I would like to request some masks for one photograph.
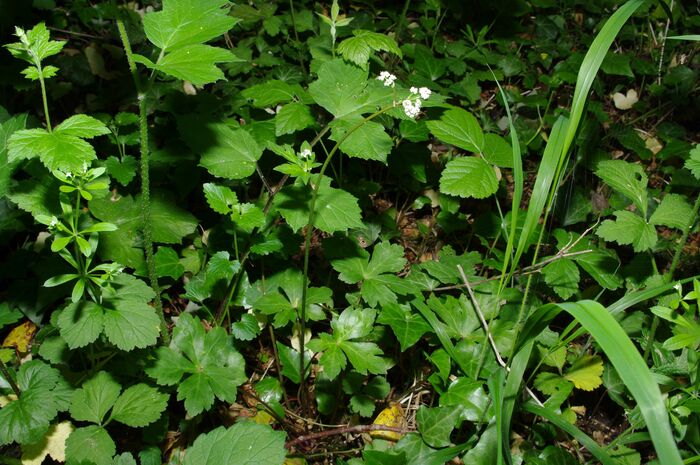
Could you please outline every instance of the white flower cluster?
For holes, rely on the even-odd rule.
[[[310,158],[312,155],[312,151],[309,149],[305,149],[301,151],[299,155],[300,158],[305,159]]]
[[[385,86],[389,87],[393,87],[395,86],[395,82],[397,78],[396,76],[386,71],[382,71],[377,78],[379,80],[383,82]]]
[[[410,91],[412,95],[409,99],[405,99],[402,103],[404,111],[407,116],[411,118],[415,118],[419,115],[422,105],[422,100],[420,99],[427,100],[431,94],[431,90],[426,87],[417,88],[411,86]]]

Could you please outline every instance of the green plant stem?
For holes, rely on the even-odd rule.
[[[0,371],[11,387],[17,397],[20,398],[21,392],[18,386],[15,381],[12,377],[4,362],[0,359]]]
[[[50,134],[52,132],[52,128],[48,106],[47,95],[44,78],[39,64],[39,79],[41,90],[43,105],[45,116],[47,130]]]
[[[362,120],[347,131],[336,143],[327,156],[316,178],[316,181],[312,187],[312,195],[310,205],[309,215],[307,223],[304,244],[304,257],[302,291],[302,297],[299,315],[300,337],[299,341],[300,363],[300,380],[299,395],[302,411],[307,412],[307,398],[305,378],[305,366],[304,361],[305,343],[304,338],[305,332],[308,279],[308,271],[309,265],[311,237],[313,233],[315,217],[315,207],[322,178],[334,155],[338,150],[340,145],[352,134],[363,125],[368,122],[395,107],[395,103],[389,106],[381,109]]]
[[[671,264],[669,269],[664,276],[666,282],[671,282],[676,269],[680,261],[682,250],[686,243],[691,229],[697,218],[698,212],[700,209],[700,195],[698,195],[693,207],[692,213],[689,217],[680,240],[678,244]]]
[[[141,84],[135,61],[133,59],[133,54],[128,37],[124,24],[122,20],[117,20],[117,26],[122,43],[125,51],[129,69],[131,73],[138,92],[141,92]]]
[[[298,31],[296,25],[296,18],[295,11],[293,3],[293,0],[289,0],[290,12],[294,34],[297,47],[300,47],[296,50],[299,54],[298,58],[300,67],[303,75],[305,79],[307,76],[305,65],[305,61],[303,56],[301,49],[300,51],[301,43],[299,39]]]

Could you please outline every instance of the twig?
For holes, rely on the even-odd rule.
[[[666,43],[671,20],[671,17],[668,17],[666,23],[664,33],[662,41],[657,74],[657,83],[661,86],[661,79],[662,69],[665,52]],[[674,5],[674,0],[671,0],[669,10],[672,12]]]
[[[482,311],[461,265],[457,265],[458,270],[471,299],[474,308],[486,334],[490,345],[500,366],[510,373],[510,368],[503,359],[493,337],[488,324],[485,319]],[[526,385],[525,389],[528,394],[539,406],[544,406],[542,402],[537,397],[535,393]]]
[[[409,431],[404,428],[375,424],[370,425],[359,425],[343,427],[300,436],[286,443],[285,447],[289,449],[293,448],[300,444],[310,441],[324,438],[336,435],[364,433],[374,431],[388,431],[400,433],[405,433]]]

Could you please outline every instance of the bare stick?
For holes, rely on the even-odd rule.
[[[376,424],[371,425],[359,425],[343,427],[300,436],[286,443],[285,447],[289,449],[293,448],[300,444],[310,441],[343,434],[351,434],[364,433],[374,431],[387,431],[401,433],[409,432],[406,429],[402,428]]]

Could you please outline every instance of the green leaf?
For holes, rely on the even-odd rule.
[[[222,186],[211,183],[205,183],[203,186],[204,193],[208,204],[215,212],[222,214],[226,214],[230,213],[232,205],[238,204],[238,199],[236,195],[232,190],[225,186]]]
[[[613,241],[623,245],[633,245],[634,252],[642,252],[650,249],[656,244],[657,238],[656,231],[653,225],[646,223],[643,218],[629,211],[614,211],[616,221],[606,220],[597,228],[597,235],[607,241]]]
[[[164,0],[162,11],[147,13],[143,19],[143,24],[146,35],[153,44],[162,49],[168,49],[207,42],[223,34],[232,28],[240,20],[228,15],[227,1],[223,0]]]
[[[464,377],[460,377],[450,383],[446,392],[441,395],[439,403],[441,407],[450,407],[458,411],[459,415],[459,421],[466,420],[472,422],[483,422],[490,402],[489,396],[485,393],[482,382],[477,381]]]
[[[216,66],[217,63],[233,62],[237,58],[229,50],[202,44],[185,45],[165,54],[156,64],[138,54],[133,55],[134,61],[143,64],[149,68],[157,70],[179,79],[188,81],[195,85],[202,86],[225,78],[224,74],[221,69]]]
[[[476,118],[469,112],[460,108],[452,108],[443,113],[439,121],[427,121],[427,125],[430,130],[438,139],[467,151],[480,154],[483,150],[485,141],[483,132]]]
[[[325,62],[318,70],[318,79],[309,85],[309,93],[317,103],[338,118],[354,113],[366,106],[367,98],[366,88],[368,75],[367,71],[346,63],[341,58]]]
[[[425,333],[430,331],[430,327],[421,315],[417,313],[412,313],[410,305],[390,303],[386,305],[382,306],[381,312],[377,320],[377,323],[389,325],[400,344],[401,352],[403,352],[416,343]]]
[[[300,371],[300,352],[294,349],[277,342],[277,348],[282,366],[282,374],[291,381],[296,384],[299,384],[301,380]],[[306,350],[304,357],[305,365],[309,368],[305,374],[305,378],[308,377],[310,369],[311,369],[310,362],[313,355],[310,350]]]
[[[344,190],[330,187],[331,179],[324,176],[320,184],[316,205],[314,226],[323,231],[329,233],[346,230],[352,228],[358,228],[362,226],[361,212],[356,198]],[[285,187],[275,196],[273,204],[292,229],[296,231],[306,226],[308,220],[312,193],[311,188],[298,180],[294,185]]]
[[[647,204],[647,186],[648,178],[642,166],[637,164],[633,164],[622,160],[607,160],[599,163],[596,171],[596,175],[613,188],[633,201],[638,210],[642,212],[642,216],[646,218]]]
[[[104,313],[102,308],[99,304],[89,301],[79,301],[68,305],[61,311],[58,317],[57,325],[60,330],[61,336],[65,341],[70,349],[74,349],[83,347],[95,341],[102,332],[104,327]]]
[[[157,348],[155,363],[147,369],[147,373],[162,385],[171,385],[178,384],[178,400],[185,400],[185,405],[188,415],[193,416],[211,408],[215,397],[223,401],[233,402],[237,394],[237,387],[246,380],[243,358],[233,347],[223,328],[217,327],[206,333],[200,321],[185,312],[178,319],[170,346]]]
[[[691,171],[691,172],[695,178],[700,179],[700,144],[694,147],[689,153],[689,157],[685,163],[685,168]]]
[[[135,157],[126,154],[121,160],[113,156],[107,158],[104,163],[107,170],[108,174],[123,186],[127,186],[136,175],[136,172],[138,168],[138,162]]]
[[[10,184],[10,177],[16,166],[16,163],[8,163],[7,145],[9,138],[13,133],[26,127],[27,114],[20,114],[0,123],[0,198],[4,197],[8,192]]]
[[[654,225],[661,225],[679,229],[683,231],[686,227],[689,220],[693,215],[692,207],[686,200],[684,196],[677,194],[669,194],[665,195],[660,204],[651,216],[649,222]]]
[[[494,165],[507,168],[513,168],[513,150],[509,143],[503,138],[495,134],[484,134],[483,156],[485,160]]]
[[[263,150],[249,133],[243,129],[232,129],[225,124],[203,121],[201,117],[193,116],[178,118],[178,128],[183,139],[193,151],[201,156],[200,165],[207,169],[212,175],[228,179],[244,179],[254,173],[257,160],[261,157]]]
[[[156,389],[144,384],[137,384],[126,389],[116,401],[112,410],[111,418],[122,423],[132,427],[143,427],[157,420],[166,407],[169,395],[160,392]]]
[[[70,414],[75,420],[82,421],[86,421],[101,425],[107,413],[112,407],[119,396],[121,390],[121,386],[108,372],[101,371],[84,383],[81,388],[73,392],[70,409]]]
[[[110,131],[103,122],[95,118],[82,114],[78,114],[72,116],[65,120],[55,127],[53,131],[62,133],[63,135],[84,138],[92,138],[97,136],[109,134]]]
[[[498,180],[493,168],[485,161],[481,158],[475,157],[459,157],[448,162],[441,175],[440,182],[440,186],[441,192],[466,198],[471,197],[479,199],[488,197],[495,193],[498,189]]]
[[[119,299],[104,307],[104,331],[108,340],[122,350],[130,351],[136,348],[143,348],[156,344],[160,331],[160,322],[154,308],[145,303],[136,301]]]
[[[293,85],[283,81],[272,79],[263,83],[251,86],[241,91],[241,95],[247,99],[252,100],[253,107],[262,108],[273,107],[278,104],[292,102],[295,98],[303,93],[303,89],[297,85]]]
[[[112,458],[116,452],[116,445],[104,428],[96,425],[92,425],[84,428],[79,428],[72,432],[66,441],[66,459],[68,464],[79,464],[88,463],[96,465],[113,465]]]
[[[293,102],[287,104],[280,108],[275,117],[275,135],[279,136],[293,133],[314,125],[316,121],[312,114],[308,106],[300,102]]]
[[[179,279],[184,274],[185,270],[184,266],[182,264],[176,251],[169,247],[159,247],[158,250],[154,256],[156,267],[156,274],[160,277],[170,277],[174,279]]]
[[[254,423],[249,421],[241,421],[227,429],[220,427],[208,433],[200,435],[186,453],[183,465],[220,465],[230,463],[245,465],[283,465],[286,453],[284,446],[285,434],[279,431],[274,431],[271,427]]]
[[[422,405],[416,413],[416,420],[418,424],[418,429],[423,440],[430,446],[436,448],[441,448],[451,445],[450,438],[451,433],[455,427],[461,410],[450,407],[443,407],[429,408]]]
[[[349,284],[361,283],[361,292],[364,299],[373,307],[379,304],[385,305],[396,301],[396,293],[405,295],[412,291],[402,287],[400,278],[393,274],[402,270],[406,263],[403,249],[400,245],[383,242],[376,245],[373,251],[371,260],[366,252],[358,257],[351,257],[334,260],[330,263],[339,274],[339,279]]]
[[[85,164],[90,164],[96,157],[93,147],[87,142],[77,137],[57,131],[50,133],[43,129],[28,129],[16,131],[10,138],[9,143],[8,159],[11,163],[16,160],[38,158],[50,171],[59,170],[71,172],[80,172]]]
[[[339,148],[346,154],[352,157],[368,160],[376,160],[386,164],[388,155],[391,151],[393,147],[393,142],[390,136],[385,132],[384,128],[381,124],[371,121],[363,122],[362,117],[346,117],[342,119],[336,119],[330,124],[332,131],[330,139],[337,142],[341,142]]]
[[[602,384],[603,362],[599,356],[584,355],[574,362],[564,375],[564,378],[573,383],[576,388],[587,391],[591,391],[597,388]]]
[[[30,30],[26,31],[26,37],[28,44],[18,42],[4,45],[14,57],[21,59],[33,65],[35,64],[35,58],[41,61],[60,52],[66,43],[66,41],[54,41],[50,40],[50,33],[43,22],[36,25]]]
[[[346,60],[353,62],[359,66],[365,67],[368,63],[371,52],[384,51],[392,53],[402,59],[402,53],[395,40],[387,35],[365,30],[357,29],[353,31],[354,37],[347,38],[341,42],[337,48],[338,53]]]
[[[565,300],[578,292],[578,285],[580,278],[579,270],[575,263],[569,259],[558,259],[545,266],[542,271],[546,282],[556,293],[560,297]]]
[[[38,360],[32,360],[21,365],[17,374],[17,383],[22,395],[19,399],[12,401],[0,410],[0,446],[14,442],[22,444],[31,444],[39,441],[48,429],[51,422],[58,412],[57,398],[52,391],[56,386],[60,378],[59,371]]]

